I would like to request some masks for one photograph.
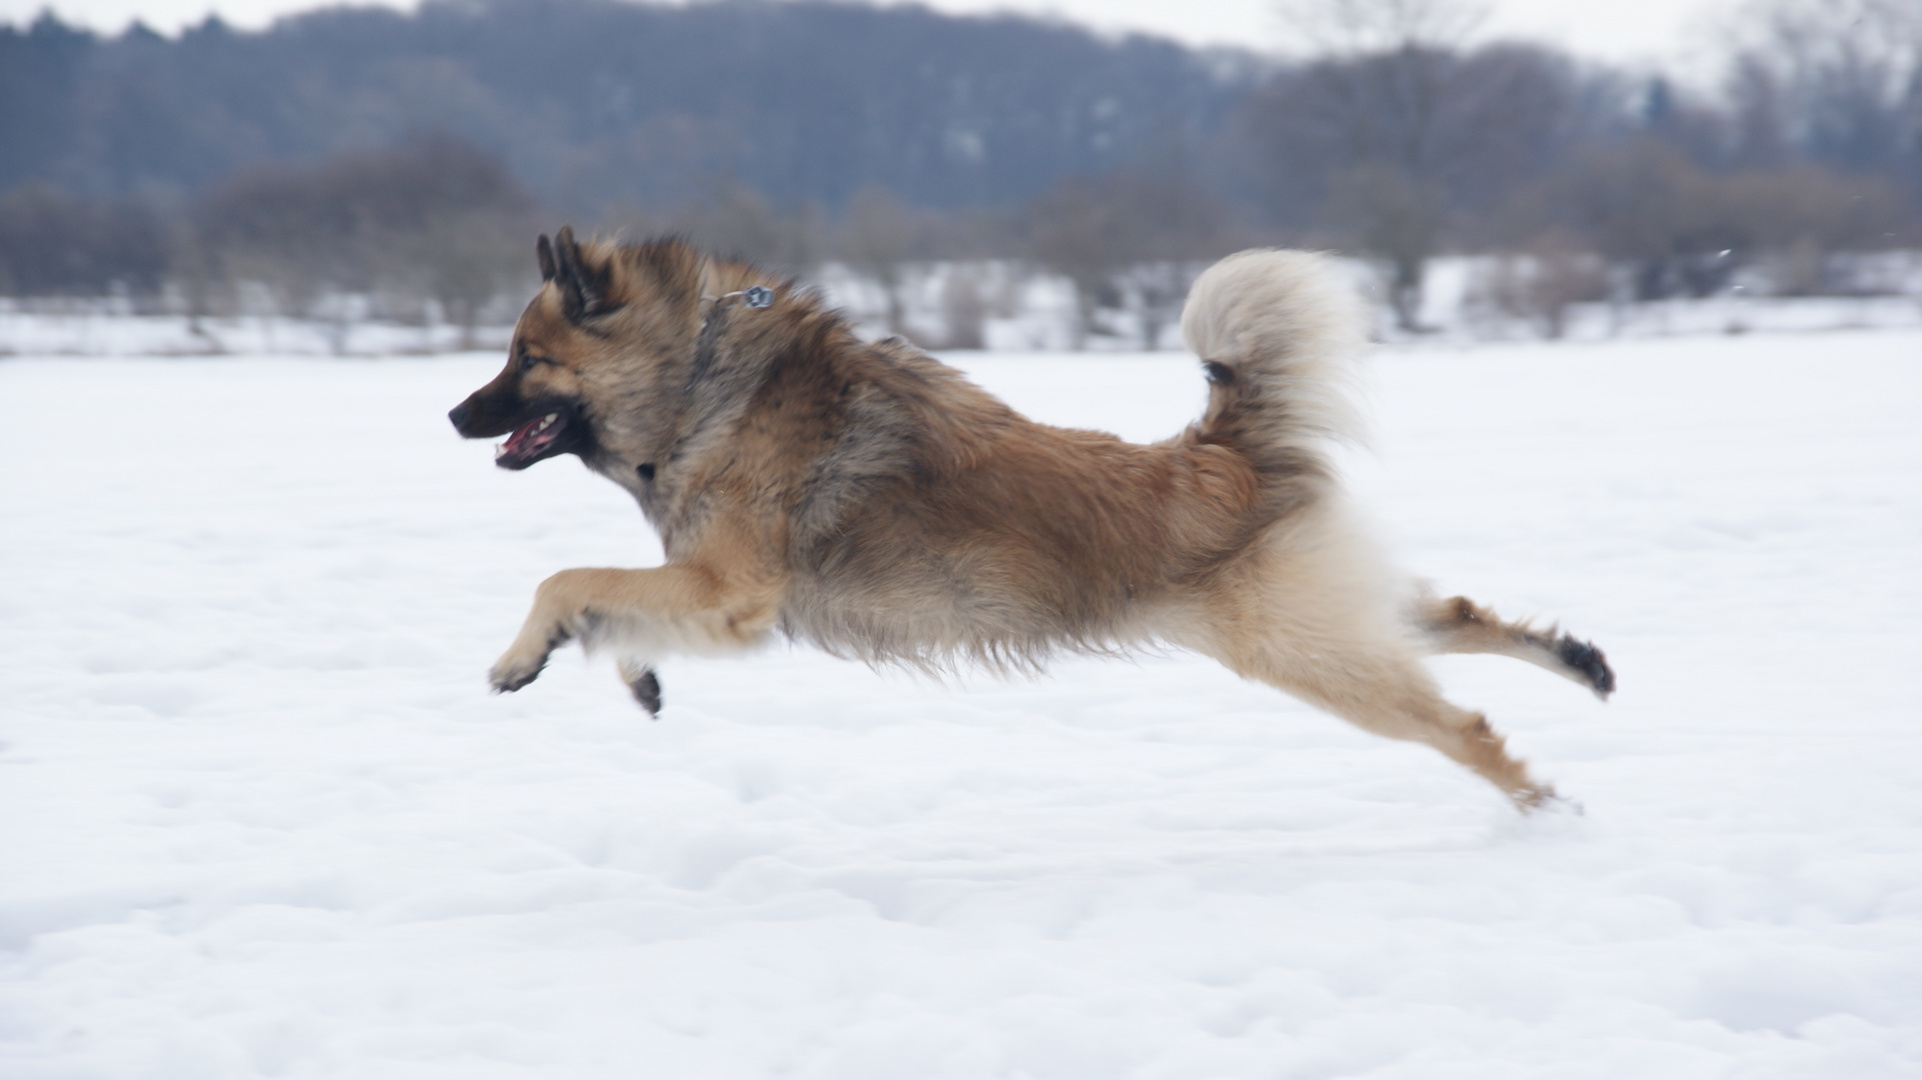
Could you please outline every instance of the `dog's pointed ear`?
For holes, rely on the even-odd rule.
[[[579,323],[587,318],[605,313],[617,306],[610,297],[611,268],[605,264],[594,266],[585,259],[580,245],[576,242],[571,227],[563,226],[556,235],[553,250],[556,271],[553,279],[560,290],[564,313],[570,322]]]
[[[543,233],[539,237],[537,243],[537,258],[543,282],[552,281],[557,275],[557,266],[552,245],[547,235]]]

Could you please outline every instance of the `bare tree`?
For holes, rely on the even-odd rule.
[[[1124,288],[1131,294],[1138,320],[1142,348],[1147,351],[1161,350],[1166,331],[1178,321],[1186,296],[1200,268],[1196,263],[1160,258],[1136,264],[1122,277]]]
[[[1073,293],[1073,309],[1070,327],[1070,347],[1077,350],[1084,348],[1103,300],[1115,295],[1114,277],[1127,262],[1129,254],[1119,237],[1113,207],[1101,185],[1089,178],[1076,176],[1067,178],[1029,204],[1025,213],[1028,255],[1040,266],[1069,280]]]
[[[1438,250],[1447,212],[1442,196],[1433,184],[1425,183],[1406,172],[1376,163],[1350,169],[1339,181],[1329,203],[1329,217],[1357,240],[1362,249],[1386,263],[1386,295],[1398,326],[1407,332],[1424,329],[1421,321],[1427,260]]]
[[[905,300],[910,264],[918,249],[917,224],[911,212],[885,189],[869,185],[851,198],[837,247],[849,267],[876,284],[883,294],[887,330],[892,335],[910,336],[906,321]]]
[[[1314,55],[1359,57],[1412,49],[1455,48],[1465,43],[1488,18],[1487,6],[1462,0],[1282,0],[1275,6],[1285,29]]]
[[[182,209],[172,215],[166,234],[170,275],[186,315],[188,332],[203,343],[209,352],[221,352],[221,344],[207,328],[205,321],[212,310],[216,293],[220,285],[199,230],[194,227],[191,214]]]
[[[196,214],[203,249],[230,280],[259,282],[269,288],[283,314],[328,318],[341,342],[361,305],[343,300],[343,294],[367,295],[378,291],[436,298],[470,344],[477,314],[507,280],[506,238],[528,233],[533,200],[499,162],[465,143],[430,133],[388,150],[344,155],[312,167],[260,166],[234,176],[200,199]]]
[[[721,179],[708,184],[700,197],[680,207],[666,219],[670,229],[684,234],[702,247],[728,256],[743,259],[779,273],[802,275],[818,264],[822,249],[819,211],[809,203],[780,209],[754,190],[732,179]]]
[[[1738,111],[1777,128],[1777,134],[1801,146],[1811,157],[1854,171],[1882,170],[1915,164],[1922,151],[1922,8],[1912,0],[1751,0],[1730,30],[1740,44],[1733,57],[1730,87]]]
[[[77,198],[45,185],[31,185],[0,195],[0,287],[14,295],[100,296],[116,291],[139,296],[155,293],[164,279],[170,254],[165,225],[153,206],[139,201],[102,201]]]
[[[1137,316],[1142,347],[1151,351],[1161,348],[1165,331],[1177,321],[1188,290],[1204,263],[1237,247],[1221,198],[1188,165],[1195,155],[1188,147],[1173,144],[1163,152],[1116,173],[1111,182],[1116,215],[1131,265],[1120,280]]]
[[[1798,292],[1829,291],[1841,282],[1832,264],[1839,253],[1890,249],[1914,241],[1918,228],[1893,183],[1885,176],[1850,176],[1806,162],[1775,170],[1708,171],[1672,146],[1650,136],[1614,146],[1595,147],[1573,157],[1561,170],[1510,204],[1504,216],[1542,228],[1565,228],[1627,273],[1633,300],[1656,300],[1678,295],[1705,296],[1726,288],[1735,272],[1758,261],[1772,264],[1782,289]]]
[[[983,292],[979,264],[956,263],[951,265],[943,282],[942,305],[947,334],[943,347],[953,349],[981,349],[986,347],[985,323],[989,312],[989,303]]]
[[[1551,155],[1570,108],[1572,78],[1563,60],[1540,50],[1505,45],[1464,52],[1464,41],[1480,21],[1480,10],[1449,0],[1294,0],[1282,9],[1300,38],[1318,49],[1318,56],[1273,80],[1254,106],[1256,134],[1269,145],[1291,196],[1321,208],[1318,219],[1385,264],[1390,304],[1401,329],[1418,331],[1426,266],[1446,235],[1452,210],[1488,205],[1501,188],[1540,169]]]
[[[469,215],[440,217],[427,223],[419,239],[419,263],[426,291],[437,302],[446,320],[458,329],[458,348],[466,351],[477,347],[475,333],[484,312],[509,284],[526,274],[525,231],[492,215]]]
[[[1675,148],[1649,137],[1614,147],[1596,147],[1576,156],[1563,171],[1532,193],[1549,223],[1563,224],[1584,237],[1609,260],[1628,269],[1633,300],[1657,300],[1680,294],[1706,296],[1722,288],[1751,254],[1752,237],[1733,208],[1717,193],[1715,181]]]
[[[1073,345],[1081,349],[1095,325],[1098,309],[1119,307],[1132,292],[1146,348],[1158,347],[1162,331],[1175,317],[1192,278],[1194,261],[1220,255],[1228,244],[1225,212],[1217,196],[1179,163],[1184,159],[1170,155],[1099,176],[1067,178],[1029,204],[1023,213],[1029,256],[1039,265],[1070,280],[1074,291]]]

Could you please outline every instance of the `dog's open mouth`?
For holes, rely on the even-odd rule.
[[[495,447],[495,462],[499,467],[516,470],[523,469],[544,458],[565,451],[575,441],[574,420],[565,409],[546,413],[521,425],[512,432],[506,440]]]

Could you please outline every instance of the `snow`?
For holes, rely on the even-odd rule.
[[[482,680],[541,576],[568,565],[647,565],[659,550],[626,497],[567,461],[507,475],[448,430],[443,412],[495,370],[497,355],[352,361],[267,357],[0,361],[0,452],[0,827],[0,1077],[15,1078],[1046,1078],[1873,1078],[1922,1076],[1922,483],[1922,331],[1386,350],[1370,362],[1378,454],[1349,461],[1355,487],[1412,569],[1509,613],[1545,612],[1606,647],[1622,682],[1609,706],[1537,669],[1491,657],[1437,663],[1452,698],[1480,709],[1587,814],[1519,818],[1494,790],[1429,750],[1377,740],[1188,655],[1064,662],[1041,681],[932,683],[779,647],[742,661],[670,661],[662,720],[647,722],[605,664],[566,654],[520,695],[488,697]],[[1203,391],[1189,356],[956,356],[979,380],[1038,418],[1158,438],[1192,418]]]

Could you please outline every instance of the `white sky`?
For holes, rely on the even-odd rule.
[[[1584,55],[1619,61],[1677,61],[1712,47],[1715,24],[1741,0],[1491,0],[1487,32],[1549,40]],[[965,13],[1009,10],[1053,16],[1102,28],[1143,30],[1198,44],[1233,44],[1267,51],[1281,46],[1285,37],[1271,0],[927,0],[934,9]],[[0,0],[0,20],[25,25],[41,8],[50,7],[64,19],[104,31],[118,31],[136,17],[167,34],[215,12],[234,25],[259,28],[280,15],[316,6],[311,0]]]

